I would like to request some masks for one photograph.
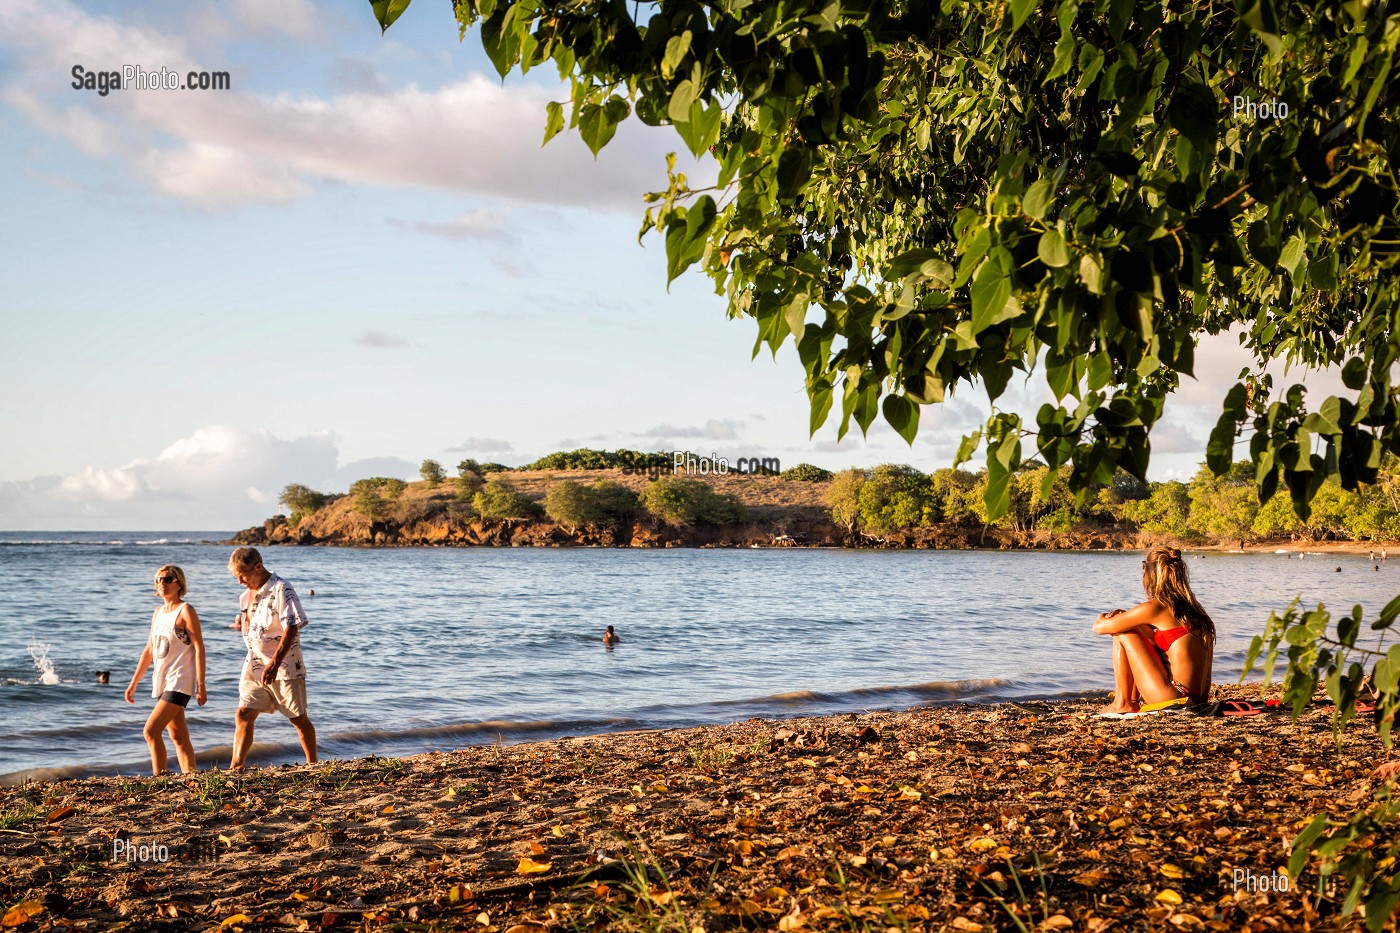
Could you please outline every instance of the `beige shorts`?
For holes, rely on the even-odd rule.
[[[256,681],[245,679],[240,681],[239,708],[263,712],[280,712],[290,719],[305,715],[307,706],[306,689],[306,682],[304,678],[289,680],[275,680],[268,686]]]

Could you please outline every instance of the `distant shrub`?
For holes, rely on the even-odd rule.
[[[350,488],[354,511],[371,520],[381,520],[387,516],[389,511],[388,504],[381,495],[380,484],[384,478],[366,478],[354,482]]]
[[[823,482],[831,480],[833,476],[832,472],[808,463],[803,463],[782,472],[780,476],[783,480],[807,482]]]
[[[332,497],[299,484],[289,484],[284,488],[278,502],[290,511],[290,524],[295,527],[305,516],[313,514],[325,505]]]
[[[617,460],[617,467],[641,470],[667,467],[673,464],[672,455],[664,452],[643,452],[627,449],[620,449],[613,454]]]
[[[868,471],[853,468],[842,471],[835,475],[825,497],[834,523],[845,528],[848,533],[856,530],[860,522],[860,512],[859,497],[860,491],[869,478]]]
[[[640,497],[632,490],[612,480],[600,479],[591,488],[605,514],[615,521],[629,520],[637,515],[642,509]]]
[[[467,474],[475,474],[479,476],[482,472],[480,464],[474,459],[462,459],[457,466],[459,476],[464,476]]]
[[[356,481],[350,488],[350,494],[353,498],[355,511],[372,520],[382,520],[389,517],[391,513],[390,504],[397,501],[406,488],[406,483],[400,479],[388,477],[371,477]]]
[[[491,473],[502,472],[507,472],[512,470],[510,466],[495,462],[488,462],[479,465],[479,472],[484,476]]]
[[[635,493],[620,484],[607,480],[599,480],[596,484],[586,485],[569,479],[551,484],[546,494],[545,513],[551,520],[574,529],[614,524],[636,513],[640,502]]]
[[[670,455],[663,453],[644,453],[623,448],[612,452],[585,448],[550,453],[529,464],[522,466],[520,470],[595,470],[621,468],[663,467],[671,463]]]
[[[482,490],[474,495],[473,502],[478,514],[484,519],[514,520],[535,518],[541,515],[542,511],[538,503],[517,491],[510,482],[502,478],[496,478],[486,482]]]
[[[1144,531],[1154,535],[1167,535],[1188,540],[1193,537],[1193,531],[1187,519],[1192,505],[1187,485],[1176,480],[1151,484],[1149,497],[1142,499],[1125,502],[1122,509],[1123,516]]]
[[[977,474],[958,469],[946,468],[935,471],[931,478],[937,520],[960,525],[976,525],[982,523],[978,516],[977,505],[985,491],[984,479]]]
[[[455,481],[457,491],[456,496],[460,501],[472,502],[476,494],[482,491],[485,482],[479,473],[468,471],[462,473]]]
[[[735,524],[745,520],[746,510],[738,498],[731,494],[719,495],[706,483],[700,480],[674,476],[663,476],[650,483],[642,494],[642,502],[648,512],[666,522],[679,525],[706,524],[714,525]]]
[[[566,452],[555,452],[548,454],[534,462],[523,466],[523,470],[585,470],[606,469],[613,466],[612,455],[605,451],[582,448]]]
[[[930,523],[933,519],[934,504],[933,487],[928,477],[919,471],[906,465],[885,464],[876,468],[857,493],[860,525],[864,529],[875,534],[886,534]]]
[[[431,489],[442,483],[446,477],[444,470],[438,461],[431,459],[424,459],[420,466],[420,475],[422,479]]]

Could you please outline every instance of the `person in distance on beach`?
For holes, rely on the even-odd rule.
[[[608,625],[602,640],[606,646],[610,647],[620,642],[620,637],[614,631],[614,626]]]
[[[154,584],[156,593],[164,603],[154,610],[147,641],[125,695],[127,703],[134,703],[135,692],[148,667],[154,662],[152,695],[157,702],[144,727],[144,736],[149,746],[153,775],[167,772],[167,755],[162,732],[169,731],[183,773],[196,771],[196,760],[185,717],[185,708],[193,696],[201,707],[206,703],[205,670],[205,650],[199,618],[193,606],[183,601],[188,589],[184,572],[177,566],[165,565],[156,572]]]
[[[1098,616],[1093,632],[1113,636],[1112,652],[1116,691],[1113,702],[1103,709],[1103,713],[1137,713],[1142,704],[1158,704],[1185,698],[1195,704],[1206,700],[1210,692],[1215,631],[1214,624],[1190,588],[1186,567],[1178,548],[1153,547],[1143,562],[1143,585],[1147,600],[1130,610],[1115,609]]]
[[[240,596],[240,612],[233,626],[241,630],[248,651],[241,674],[231,769],[242,770],[253,742],[255,721],[259,713],[277,711],[287,717],[297,732],[308,764],[317,761],[316,734],[307,712],[305,670],[299,634],[308,622],[300,601],[291,585],[264,567],[260,553],[254,548],[242,547],[235,550],[229,560],[229,570],[247,591]]]

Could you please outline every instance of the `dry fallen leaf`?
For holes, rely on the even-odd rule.
[[[1175,891],[1171,889],[1164,889],[1156,895],[1155,900],[1174,905],[1179,905],[1183,903],[1181,896]]]
[[[1185,871],[1180,867],[1170,863],[1162,865],[1160,869],[1161,874],[1169,878],[1180,880],[1186,877]]]
[[[964,931],[964,933],[980,933],[983,929],[982,925],[960,916],[955,918],[950,925],[954,930]]]
[[[516,871],[521,874],[530,874],[546,872],[550,870],[552,863],[548,862],[538,862],[528,857],[522,857],[519,861]]]
[[[72,806],[64,806],[50,812],[47,817],[47,822],[57,822],[76,812],[76,808]]]
[[[1062,914],[1056,914],[1045,919],[1041,925],[1041,929],[1048,930],[1062,930],[1072,928],[1073,922],[1070,918]]]
[[[7,928],[20,926],[43,911],[42,905],[32,900],[25,900],[17,904],[8,911],[0,921],[0,926]]]
[[[221,922],[221,928],[225,928],[235,924],[244,923],[249,922],[249,918],[246,914],[239,912],[227,918]]]

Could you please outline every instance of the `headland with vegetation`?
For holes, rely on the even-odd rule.
[[[582,449],[555,453],[520,467],[463,459],[453,477],[435,460],[424,460],[418,482],[376,476],[356,481],[346,494],[323,493],[298,484],[286,486],[280,500],[287,512],[237,534],[235,542],[250,544],[673,547],[817,546],[821,547],[1117,549],[1167,543],[1196,547],[1377,548],[1400,539],[1400,463],[1387,458],[1378,482],[1355,493],[1325,483],[1313,499],[1308,518],[1299,518],[1286,491],[1260,503],[1251,462],[1241,460],[1219,478],[1203,466],[1192,480],[1145,483],[1123,471],[1078,499],[1070,490],[1067,467],[1055,473],[1032,461],[1015,472],[1005,492],[1010,505],[1001,517],[988,521],[988,474],[949,467],[929,473],[898,463],[834,473],[807,463],[779,472],[676,474],[670,454]]]

